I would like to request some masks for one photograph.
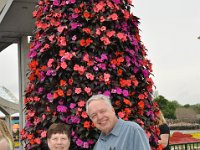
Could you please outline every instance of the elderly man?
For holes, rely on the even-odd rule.
[[[98,128],[101,132],[101,134],[96,144],[95,145],[94,150],[150,150],[150,147],[148,139],[144,131],[139,125],[134,122],[129,121],[125,121],[119,118],[119,120],[117,117],[114,110],[109,97],[99,94],[101,95],[95,95],[93,96],[87,101],[86,106],[86,110],[88,114],[97,129]]]

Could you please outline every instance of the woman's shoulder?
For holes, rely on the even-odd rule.
[[[1,138],[0,140],[1,150],[8,150],[9,148],[9,144],[7,139],[5,138]]]
[[[170,132],[170,129],[168,125],[167,124],[163,124],[159,126],[159,128],[162,134],[163,131],[164,133],[167,132],[167,133]]]
[[[12,144],[10,139],[6,137],[2,137],[0,140],[1,150],[12,150],[13,148],[12,149]]]

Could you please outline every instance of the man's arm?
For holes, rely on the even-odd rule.
[[[150,150],[150,146],[149,141],[146,134],[142,128],[140,129],[141,128],[137,128],[136,130],[135,128],[133,135],[134,133],[133,139],[131,139],[133,142],[133,146],[132,150]]]

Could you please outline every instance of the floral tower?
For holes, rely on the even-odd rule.
[[[24,102],[25,106],[26,121],[25,126],[21,132],[21,137],[25,144],[25,149],[32,150],[40,150],[46,149],[46,131],[51,123],[56,122],[64,122],[71,125],[71,149],[92,149],[100,133],[94,127],[85,111],[85,105],[88,98],[94,94],[102,93],[111,97],[113,105],[118,116],[125,120],[133,120],[142,126],[148,135],[151,146],[154,150],[157,140],[157,128],[155,127],[157,106],[152,101],[152,90],[153,82],[151,78],[152,69],[152,65],[147,58],[146,50],[140,39],[138,24],[139,22],[137,17],[130,13],[130,8],[132,7],[131,0],[39,0],[32,17],[36,18],[35,28],[30,46],[30,50],[28,55],[30,59],[28,76],[29,82],[26,89]]]

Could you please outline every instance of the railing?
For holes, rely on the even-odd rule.
[[[200,142],[189,142],[191,143],[186,143],[174,144],[170,144],[170,146],[171,150],[200,150]]]

